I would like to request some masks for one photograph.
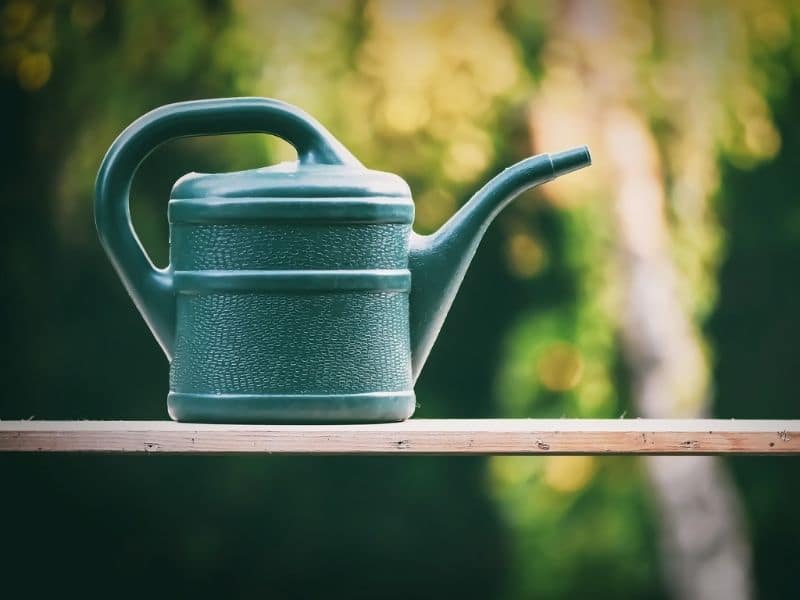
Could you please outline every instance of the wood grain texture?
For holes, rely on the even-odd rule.
[[[169,421],[0,421],[0,452],[40,452],[234,454],[374,454],[481,455],[659,454],[674,455],[721,454],[800,454],[800,420],[710,420],[613,419],[606,420],[548,419],[426,420],[418,419],[401,423],[356,425],[224,425],[177,423]]]

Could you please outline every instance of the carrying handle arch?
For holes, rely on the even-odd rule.
[[[301,165],[323,164],[361,166],[360,162],[314,118],[294,106],[272,99],[244,97],[191,101],[172,104],[155,109],[136,120],[123,131],[106,153],[97,176],[95,192],[95,223],[100,240],[123,284],[168,358],[172,359],[175,334],[175,297],[171,265],[161,270],[153,264],[135,233],[130,216],[129,198],[132,180],[143,160],[161,144],[176,138],[241,133],[265,133],[282,138],[295,148]]]

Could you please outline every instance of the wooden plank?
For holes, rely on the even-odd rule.
[[[346,425],[237,425],[177,423],[169,421],[0,421],[0,452],[170,453],[245,454],[249,453],[280,454],[361,454],[384,455],[420,454],[431,455],[485,454],[502,455],[640,454],[694,455],[701,454],[800,454],[800,420],[759,420],[541,419],[431,420],[414,419],[403,423]]]

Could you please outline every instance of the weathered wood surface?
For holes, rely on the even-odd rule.
[[[179,423],[164,421],[0,421],[0,452],[172,453],[195,454],[406,454],[463,454],[558,455],[571,454],[656,454],[679,455],[714,454],[800,454],[800,420],[711,420],[611,419],[607,420],[551,419],[415,420],[402,423],[355,425],[237,425]]]

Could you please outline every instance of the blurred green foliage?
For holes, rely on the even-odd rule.
[[[549,138],[570,135],[536,125],[554,97],[575,120],[592,99],[547,78],[576,66],[544,50],[559,25],[559,4],[470,2],[456,4],[215,1],[124,2],[11,0],[0,7],[2,254],[0,258],[4,381],[0,418],[166,418],[167,365],[95,241],[91,216],[92,184],[101,156],[122,128],[145,111],[168,102],[212,96],[265,95],[296,103],[322,120],[366,165],[402,174],[415,192],[419,231],[435,230],[483,180]],[[104,596],[113,581],[119,596],[159,593],[198,596],[564,598],[578,596],[637,598],[663,596],[651,499],[636,460],[619,458],[166,458],[1,456],[1,515],[6,522],[0,559],[3,584],[24,583],[43,593],[66,587]],[[671,170],[663,175],[672,199],[689,189],[711,202],[711,214],[697,222],[674,213],[676,259],[687,273],[688,299],[713,344],[716,414],[725,417],[797,418],[795,340],[800,336],[794,268],[800,258],[800,217],[793,185],[800,142],[797,18],[787,1],[710,7],[701,23],[725,37],[686,40],[664,16],[668,2],[631,10],[630,35],[597,56],[614,58],[608,72],[627,74],[631,105],[651,126]],[[418,386],[419,417],[633,417],[613,316],[614,275],[606,268],[610,227],[590,175],[549,195],[522,197],[488,233]],[[167,257],[166,201],[172,182],[185,172],[244,169],[291,158],[290,147],[258,135],[176,141],[156,151],[143,167],[134,188],[134,220],[156,263]],[[798,555],[790,545],[800,531],[792,500],[800,487],[786,460],[735,460],[752,532],[758,586],[764,598],[800,588]],[[718,61],[688,69],[706,55]],[[569,125],[556,110],[552,123]]]

